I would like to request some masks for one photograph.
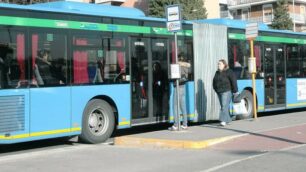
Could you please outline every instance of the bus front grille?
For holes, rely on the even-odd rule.
[[[25,124],[25,100],[24,96],[0,96],[0,133],[7,133],[20,131],[24,130]]]

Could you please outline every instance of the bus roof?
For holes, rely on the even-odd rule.
[[[225,19],[207,19],[203,20],[197,20],[192,22],[199,23],[206,23],[210,24],[223,25],[228,27],[229,28],[241,29],[245,29],[248,22],[246,21],[239,20]],[[259,31],[269,32],[280,33],[286,34],[301,35],[306,35],[305,33],[289,31],[290,30],[280,30],[270,29],[267,25],[263,23],[259,23]]]
[[[61,1],[56,1],[54,2],[44,3],[28,5],[21,5],[2,3],[0,4],[0,8],[7,8],[25,10],[43,11],[48,12],[68,13],[71,14],[81,14],[85,15],[98,16],[113,17],[131,19],[137,19],[155,21],[160,21],[165,22],[165,19],[161,18],[146,17],[144,13],[140,10],[135,8],[122,7],[107,5],[101,5],[86,3],[77,2]]]

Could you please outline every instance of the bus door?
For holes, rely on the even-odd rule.
[[[264,50],[264,61],[265,83],[265,108],[267,109],[284,108],[285,106],[286,87],[285,70],[285,50],[283,45],[265,45]]]
[[[132,101],[131,99],[132,107],[132,124],[148,123],[152,123],[166,120],[168,112],[169,83],[168,82],[168,60],[167,53],[168,45],[167,40],[163,39],[135,38],[130,38],[130,45],[131,67],[131,78],[132,84],[131,88],[132,94]]]

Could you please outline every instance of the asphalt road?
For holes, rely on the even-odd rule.
[[[186,171],[258,171],[305,171],[306,165],[306,145],[301,145],[289,148],[285,150],[269,152],[252,151],[232,152],[209,149],[200,151],[188,150],[143,149],[131,148],[117,147],[105,145],[76,145],[74,146],[54,147],[42,150],[33,150],[29,152],[8,155],[0,157],[1,172],[14,172],[22,170],[24,172],[46,172],[63,171],[67,172],[71,171],[75,172],[94,171],[167,171],[185,172]]]
[[[247,135],[221,144],[216,145],[207,149],[199,150],[160,149],[152,148],[132,148],[116,146],[109,144],[101,144],[93,145],[83,144],[73,141],[64,141],[59,139],[31,142],[12,145],[0,145],[0,172],[14,172],[18,171],[27,172],[73,172],[101,171],[112,172],[132,171],[139,172],[173,172],[187,172],[236,171],[263,171],[294,172],[305,171],[306,167],[306,125],[299,125],[288,128],[284,128]],[[168,125],[158,125],[122,131],[115,135],[129,135],[139,131],[146,132],[153,131],[157,128],[164,130]]]
[[[182,172],[189,171],[201,172],[208,171],[281,171],[288,172],[305,171],[306,167],[306,149],[304,133],[297,133],[295,137],[283,133],[279,130],[275,131],[269,131],[252,136],[247,136],[214,146],[208,149],[200,150],[155,149],[145,148],[130,148],[101,144],[95,145],[91,145],[55,140],[49,140],[1,147],[0,163],[1,167],[0,172],[14,172],[22,170],[24,172],[48,172],[61,171],[65,172],[104,171],[116,172],[129,171],[137,172],[144,171],[148,172],[165,171]],[[257,136],[261,138],[260,144],[251,144]],[[296,127],[292,129],[300,131],[301,127]]]

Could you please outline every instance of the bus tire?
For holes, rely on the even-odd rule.
[[[94,99],[90,101],[89,101],[84,111],[82,122],[82,131],[80,137],[81,141],[92,144],[105,142],[108,138],[109,139],[113,132],[115,124],[115,120],[114,113],[111,107],[106,101],[98,99]]]
[[[253,117],[253,113],[254,109],[253,106],[253,96],[251,92],[247,90],[243,90],[241,93],[242,97],[242,100],[244,100],[247,111],[247,114],[241,115],[237,115],[237,119],[249,119]]]

